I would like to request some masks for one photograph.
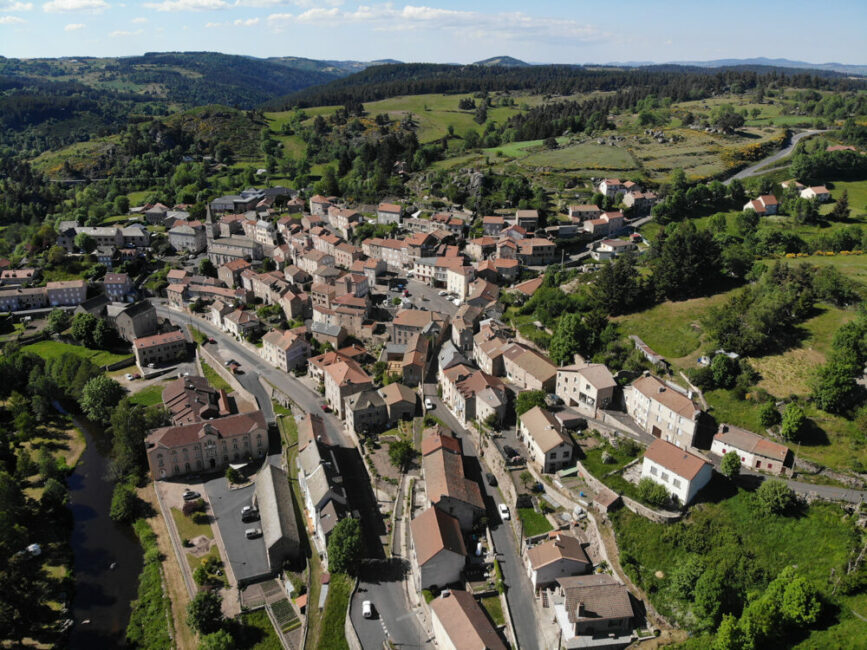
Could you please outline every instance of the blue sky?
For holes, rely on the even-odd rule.
[[[0,0],[0,54],[9,57],[101,56],[135,55],[150,51],[181,51],[206,50],[257,56],[301,56],[310,58],[367,60],[393,58],[408,61],[465,62],[506,54],[532,62],[585,63],[589,62],[701,60],[763,56],[822,62],[867,64],[867,2],[862,0],[814,2],[765,0],[694,1],[632,1],[538,0],[532,3],[509,0],[471,2],[418,0],[413,3],[331,0]]]

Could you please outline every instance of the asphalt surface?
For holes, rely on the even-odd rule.
[[[212,511],[216,520],[234,575],[240,585],[256,578],[270,573],[264,538],[247,539],[244,532],[249,528],[261,528],[261,521],[249,522],[242,522],[240,513],[243,506],[251,505],[254,492],[254,485],[229,491],[227,480],[221,476],[207,481],[204,485]]]
[[[507,589],[506,593],[519,646],[523,650],[536,650],[545,646],[536,635],[539,626],[536,619],[533,590],[524,566],[521,561],[518,546],[510,526],[501,522],[497,507],[501,503],[505,503],[498,489],[488,485],[483,476],[485,469],[478,458],[476,448],[468,433],[437,396],[435,384],[425,384],[425,392],[435,405],[432,414],[444,422],[462,440],[466,476],[480,483],[484,497],[491,533]]]
[[[733,179],[741,179],[757,175],[763,173],[770,164],[788,155],[792,152],[799,140],[805,137],[825,132],[822,130],[806,130],[793,135],[788,146],[757,163],[739,172],[730,178],[723,182],[724,186],[730,184]]]
[[[415,612],[409,611],[402,582],[405,572],[409,571],[405,561],[396,558],[389,561],[368,562],[362,567],[358,589],[352,599],[350,606],[350,617],[364,649],[377,650],[384,647],[384,643],[389,639],[396,647],[411,648],[434,647]],[[362,604],[364,600],[370,600],[373,606],[374,617],[366,620],[362,615]]]

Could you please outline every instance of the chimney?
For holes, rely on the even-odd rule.
[[[658,388],[658,392],[661,393],[665,392],[666,390],[667,389],[663,386],[661,386]]]
[[[575,614],[576,619],[581,617],[582,615],[582,611],[584,608],[583,602],[579,601],[576,605],[576,609]]]

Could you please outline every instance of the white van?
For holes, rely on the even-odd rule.
[[[362,604],[362,614],[364,618],[373,618],[373,609],[372,604],[370,600],[364,600]]]

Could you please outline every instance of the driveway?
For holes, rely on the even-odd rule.
[[[433,643],[421,625],[415,611],[409,610],[402,580],[406,569],[403,560],[396,558],[389,561],[367,562],[361,569],[359,587],[352,599],[350,606],[350,617],[364,649],[378,650],[384,647],[385,642],[390,639],[395,646],[416,648],[425,647],[434,648]],[[363,600],[370,600],[374,608],[374,618],[366,619],[362,616],[362,604]]]
[[[238,489],[229,489],[227,480],[221,476],[207,481],[204,485],[228,559],[237,582],[241,585],[255,578],[271,574],[263,538],[247,539],[244,531],[249,528],[261,528],[261,521],[245,523],[241,521],[240,513],[242,506],[251,505],[254,492],[254,485]]]
[[[729,185],[733,179],[742,179],[760,174],[772,163],[790,154],[793,150],[798,142],[803,138],[825,132],[824,130],[807,130],[793,135],[788,146],[757,163],[739,172],[730,178],[723,182],[724,185]]]

